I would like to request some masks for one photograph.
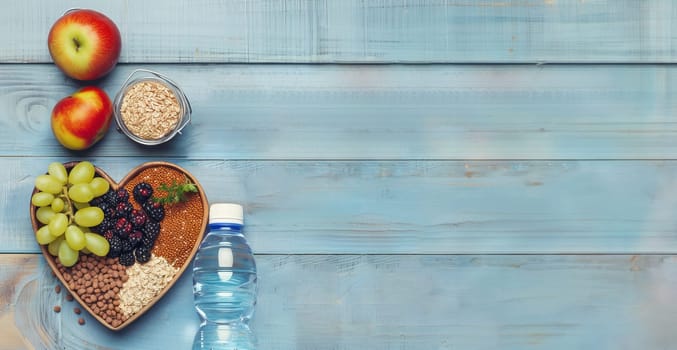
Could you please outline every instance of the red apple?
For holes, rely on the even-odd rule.
[[[55,64],[67,75],[72,78],[85,81],[98,79],[109,73],[115,66],[119,58],[121,50],[121,37],[118,28],[110,18],[96,11],[87,9],[75,9],[67,12],[54,23],[49,33],[48,44],[50,54]]]
[[[72,150],[83,150],[90,147],[103,138],[110,126],[113,112],[113,106],[111,100],[104,90],[93,86],[88,86],[77,91],[73,94],[61,100],[54,106],[51,117],[51,125],[54,135],[61,144],[65,147]]]

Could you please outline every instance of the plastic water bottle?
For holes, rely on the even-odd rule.
[[[218,203],[211,205],[210,210],[208,231],[198,250],[194,261],[193,274],[193,289],[195,308],[203,321],[193,343],[193,349],[255,349],[255,342],[248,325],[256,304],[257,284],[257,271],[252,251],[243,233],[243,207],[237,204]]]

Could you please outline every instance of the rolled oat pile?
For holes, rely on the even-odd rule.
[[[134,314],[144,307],[160,293],[172,280],[174,276],[179,270],[171,265],[163,258],[152,255],[150,260],[143,264],[135,264],[127,268],[126,271],[128,278],[120,290],[119,295],[120,302],[119,307],[123,314],[128,317]]]
[[[175,129],[179,123],[182,115],[181,106],[173,91],[165,85],[155,81],[141,81],[131,86],[124,95],[120,109],[120,113],[123,121],[127,129],[133,134],[142,139],[153,140],[159,139],[165,136]]]

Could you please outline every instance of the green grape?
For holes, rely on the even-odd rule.
[[[56,237],[62,235],[65,231],[68,225],[68,217],[63,213],[56,213],[50,220],[48,224],[49,229],[50,233]]]
[[[104,256],[108,254],[110,247],[109,242],[103,236],[93,233],[85,233],[86,245],[86,249],[87,249],[94,254],[98,256]]]
[[[64,240],[64,236],[59,236],[53,241],[48,244],[48,251],[52,256],[56,256],[58,255],[58,251],[61,244]]]
[[[58,194],[62,192],[63,186],[58,179],[53,176],[49,175],[39,175],[35,180],[35,187],[41,191],[53,194]]]
[[[45,192],[38,192],[34,194],[33,195],[31,199],[31,203],[36,206],[41,207],[47,206],[51,204],[54,199],[55,198],[53,194]]]
[[[79,254],[78,251],[74,250],[69,246],[65,240],[59,245],[58,256],[59,260],[61,264],[67,267],[73,266],[77,262]]]
[[[108,182],[103,178],[99,177],[95,177],[90,183],[89,185],[93,193],[94,197],[98,197],[103,195],[108,191],[110,186]]]
[[[66,169],[62,163],[57,162],[53,162],[48,165],[48,174],[56,178],[62,185],[66,185],[66,184],[68,180],[68,173]]]
[[[85,161],[80,162],[71,169],[68,179],[69,184],[86,184],[92,181],[95,173],[95,169],[92,163]]]
[[[71,249],[78,251],[84,248],[86,244],[84,233],[82,231],[78,226],[74,225],[69,225],[65,232],[65,238],[67,242]]]
[[[36,239],[39,244],[43,245],[48,244],[55,240],[57,237],[51,234],[47,225],[45,225],[38,229],[36,233]]]
[[[51,207],[41,207],[37,209],[36,213],[36,217],[39,222],[43,224],[48,224],[53,216],[56,214],[52,209]]]
[[[89,207],[78,210],[75,214],[74,217],[76,224],[86,227],[92,227],[97,225],[101,223],[104,218],[104,214],[103,210],[98,207]]]
[[[64,210],[65,206],[63,199],[57,197],[57,198],[54,199],[51,204],[51,207],[54,212],[61,212]]]
[[[90,206],[89,203],[85,202],[84,203],[73,201],[75,202],[72,202],[75,208],[78,210],[89,207]]]
[[[84,203],[88,202],[94,198],[91,187],[87,184],[76,184],[71,186],[68,192],[68,196],[76,202]]]

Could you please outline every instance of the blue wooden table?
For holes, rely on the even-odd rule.
[[[86,325],[79,326],[74,313],[50,311],[64,297],[53,292],[56,282],[40,253],[29,223],[28,202],[34,179],[52,161],[91,160],[117,180],[143,161],[166,160],[186,168],[202,182],[210,202],[239,202],[245,206],[246,232],[256,253],[260,283],[259,301],[252,326],[261,349],[671,349],[677,347],[677,185],[677,4],[670,0],[508,0],[504,1],[410,0],[346,0],[124,1],[27,1],[7,3],[0,13],[0,270],[0,349],[189,349],[200,321],[192,306],[191,273],[184,274],[172,290],[142,318],[121,332],[111,332],[86,315]],[[84,85],[65,77],[51,62],[45,40],[51,25],[68,7],[90,7],[105,13],[118,24],[124,41],[118,68],[96,84],[114,96],[130,72],[142,67],[170,75],[185,91],[193,106],[193,123],[172,143],[156,148],[140,148],[112,129],[98,146],[84,152],[67,152],[51,134],[49,118],[54,103]]]

